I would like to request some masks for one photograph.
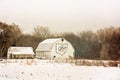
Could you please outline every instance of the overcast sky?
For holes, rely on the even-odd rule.
[[[32,32],[34,27],[39,26],[45,26],[51,28],[49,29],[53,31],[64,32],[77,32],[85,30],[92,30],[94,31],[100,28],[102,28],[112,26],[116,26],[116,27],[120,26],[120,0],[0,0],[0,21],[5,23],[10,24],[13,22],[21,27],[24,31],[25,32]]]

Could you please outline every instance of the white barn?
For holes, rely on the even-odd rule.
[[[43,58],[41,57],[50,58],[74,58],[74,49],[70,42],[69,42],[63,38],[55,38],[51,39],[47,39],[39,43],[39,44],[36,50],[35,49],[36,55],[36,57]]]
[[[33,49],[32,47],[10,47],[8,50],[7,54],[7,58],[10,59],[19,59],[30,58],[34,58],[34,54]]]

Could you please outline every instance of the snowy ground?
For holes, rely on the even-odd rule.
[[[50,62],[46,60],[40,60],[34,59],[36,60],[8,60],[6,64],[6,62],[0,62],[0,80],[120,80],[120,68],[116,67],[108,67],[98,66],[100,67],[94,66],[77,66],[73,64],[65,63],[60,63]]]

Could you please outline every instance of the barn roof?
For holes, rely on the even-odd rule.
[[[53,39],[45,39],[44,41],[40,42],[36,50],[34,51],[51,51],[52,48],[55,42],[58,42],[56,41],[63,39],[61,38],[55,38]]]
[[[10,47],[8,50],[8,54],[27,54],[34,55],[33,48],[31,47]]]

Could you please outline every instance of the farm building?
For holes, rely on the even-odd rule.
[[[10,59],[19,59],[30,58],[34,58],[34,54],[33,49],[32,47],[11,47],[8,49],[7,58]]]
[[[50,58],[74,58],[74,49],[71,44],[71,43],[66,40],[63,38],[55,38],[53,39],[47,39],[39,43],[39,44],[36,50],[35,49],[36,55],[36,57],[43,58],[41,57]]]

